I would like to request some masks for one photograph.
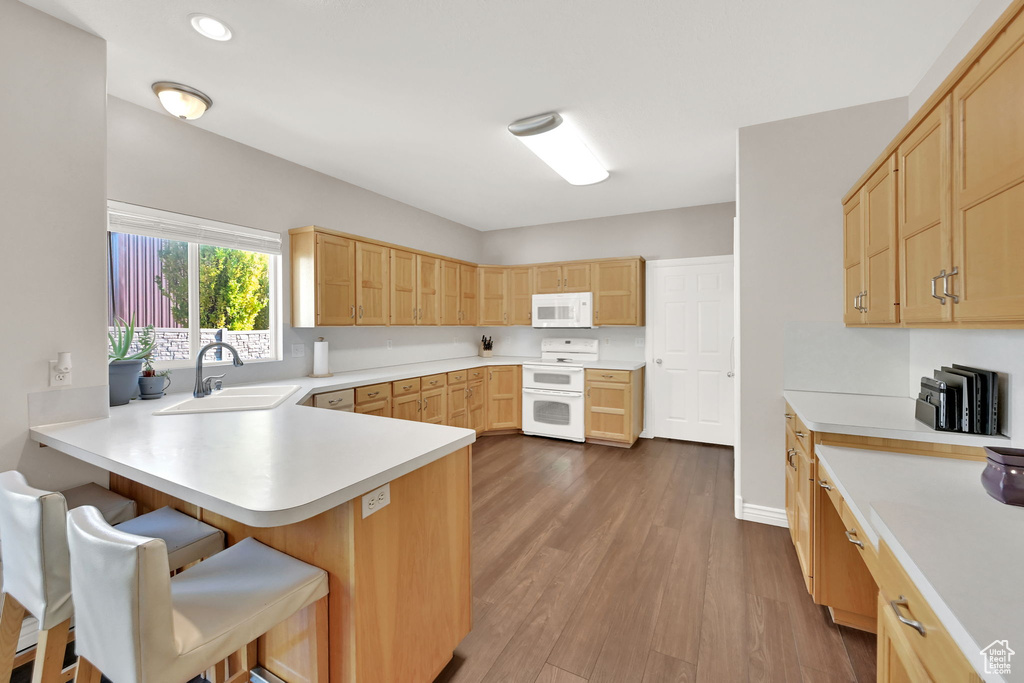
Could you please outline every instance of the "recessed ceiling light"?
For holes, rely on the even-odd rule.
[[[202,35],[213,40],[220,41],[229,41],[232,37],[232,32],[228,26],[216,18],[202,14],[193,14],[188,17],[192,25],[195,30]]]
[[[510,132],[569,183],[575,185],[590,185],[604,180],[610,175],[575,131],[566,124],[558,113],[552,112],[519,120],[507,126]]]
[[[212,105],[212,100],[202,92],[182,84],[170,82],[157,82],[152,85],[153,91],[158,97],[163,107],[171,114],[181,119],[192,120],[200,118]]]

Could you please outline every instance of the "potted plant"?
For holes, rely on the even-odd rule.
[[[139,386],[140,398],[144,400],[158,399],[163,397],[165,391],[171,382],[168,370],[158,371],[153,367],[153,351],[155,347],[155,332],[152,326],[148,326],[140,332],[139,339],[140,348],[150,347],[150,353],[145,356],[143,368],[138,381]]]
[[[115,318],[114,332],[107,333],[110,347],[108,354],[110,361],[108,366],[110,406],[127,404],[136,390],[144,359],[152,353],[154,341],[151,335],[147,344],[142,343],[142,335],[136,351],[132,352],[132,346],[135,341],[136,322],[133,314],[129,323],[121,318]]]

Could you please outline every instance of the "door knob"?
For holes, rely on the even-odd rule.
[[[658,360],[657,358],[655,362],[659,365],[661,365],[663,362],[663,360],[659,358]]]

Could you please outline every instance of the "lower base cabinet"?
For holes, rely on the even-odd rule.
[[[447,424],[447,395],[445,387],[439,387],[435,389],[426,390],[421,392],[421,400],[422,406],[420,415],[423,422],[434,424]]]
[[[511,366],[489,366],[487,381],[486,422],[488,431],[521,430],[522,422],[521,418],[522,404],[522,371],[521,366]]]
[[[486,379],[482,378],[470,380],[467,384],[467,428],[475,430],[479,436],[486,430]]]
[[[631,371],[586,369],[585,374],[585,435],[588,440],[630,446],[635,442],[643,428],[643,370]]]
[[[355,389],[355,413],[367,414],[384,417],[392,417],[391,402],[391,389],[390,384],[385,383],[361,387]]]

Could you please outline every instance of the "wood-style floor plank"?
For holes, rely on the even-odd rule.
[[[664,440],[642,440],[630,450],[513,435],[481,438],[474,448],[474,628],[436,681],[447,683],[579,683],[586,682],[657,683],[755,681],[866,681],[874,677],[874,639],[868,634],[837,628],[806,591],[787,531],[734,519],[732,449]]]

